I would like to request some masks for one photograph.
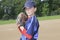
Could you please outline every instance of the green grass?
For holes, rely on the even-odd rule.
[[[60,19],[60,15],[55,15],[57,16],[48,16],[42,17],[38,17],[37,16],[38,20],[42,21],[43,20],[49,20],[56,19]],[[16,20],[0,20],[0,25],[7,24],[16,23]]]
[[[37,16],[38,20],[42,21],[40,20],[49,20],[56,19],[60,19],[60,15],[55,15],[57,16],[48,16],[42,17],[38,17]]]
[[[15,20],[0,20],[0,25],[7,24],[15,23],[17,21]]]

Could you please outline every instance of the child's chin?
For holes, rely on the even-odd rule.
[[[28,16],[31,16],[33,14],[28,14]]]

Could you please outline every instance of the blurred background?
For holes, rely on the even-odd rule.
[[[29,1],[27,0],[0,0],[0,20],[7,20],[12,19],[16,19],[17,15],[21,12],[25,10],[22,10],[23,6],[26,1]],[[33,0],[31,1],[35,1],[37,6],[37,8],[36,15],[40,17],[45,16],[49,16],[60,15],[60,0]]]
[[[39,36],[38,40],[60,40],[60,0],[29,0],[30,1],[35,1],[37,8],[36,15],[38,19],[40,24],[39,31]],[[19,40],[21,36],[21,34],[18,30],[16,23],[16,18],[19,13],[23,11],[24,13],[24,10],[22,9],[25,2],[28,1],[28,0],[0,0],[0,40]],[[54,20],[51,20],[52,19]]]

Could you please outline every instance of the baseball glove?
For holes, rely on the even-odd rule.
[[[19,26],[24,26],[26,21],[28,18],[28,16],[22,12],[18,15],[16,23],[19,24],[21,25]]]

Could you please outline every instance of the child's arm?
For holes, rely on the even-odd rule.
[[[32,37],[32,36],[26,33],[26,29],[22,26],[23,27],[18,27],[19,31],[29,39],[33,38]]]

